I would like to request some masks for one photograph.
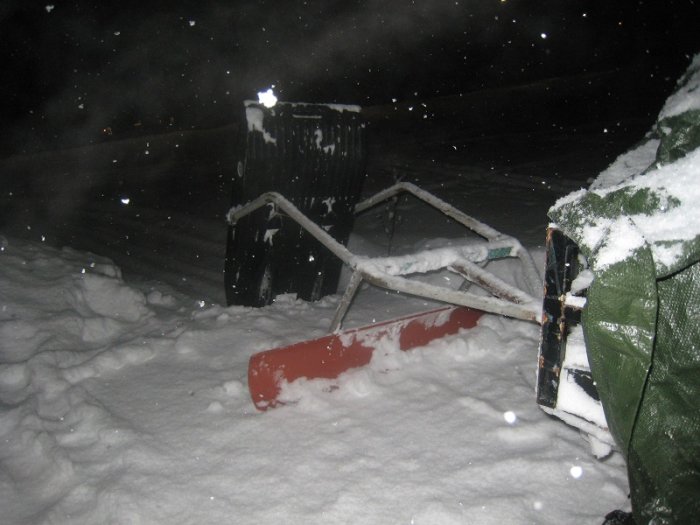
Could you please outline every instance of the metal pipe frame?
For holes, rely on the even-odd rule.
[[[241,218],[266,205],[273,205],[275,214],[282,212],[310,234],[352,270],[351,279],[340,301],[330,327],[331,332],[338,332],[357,292],[364,281],[379,287],[428,299],[479,309],[487,312],[539,323],[541,319],[541,302],[533,296],[543,285],[533,260],[517,239],[503,234],[457,209],[431,194],[410,183],[401,182],[380,192],[355,206],[355,212],[360,213],[402,192],[408,192],[482,237],[485,241],[469,243],[459,247],[433,249],[405,256],[372,258],[355,255],[300,211],[293,203],[277,192],[267,192],[245,205],[231,208],[226,216],[229,224],[234,225]],[[434,271],[446,269],[462,276],[493,295],[485,296],[435,285],[421,281],[408,279],[405,275]],[[523,291],[505,282],[477,265],[507,257],[516,257],[521,259],[530,291]]]

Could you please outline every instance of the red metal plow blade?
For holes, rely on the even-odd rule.
[[[252,356],[249,361],[248,378],[249,391],[256,408],[263,411],[281,404],[278,398],[283,382],[291,382],[299,378],[335,378],[345,371],[368,364],[377,343],[383,338],[398,338],[399,348],[405,350],[426,345],[433,340],[456,333],[462,328],[473,328],[484,312],[462,307],[444,307],[437,309],[321,337],[258,353]]]

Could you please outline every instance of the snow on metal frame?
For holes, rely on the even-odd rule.
[[[539,303],[533,296],[502,281],[488,278],[479,280],[478,285],[496,296],[483,296],[407,279],[401,275],[408,273],[420,273],[445,268],[463,275],[471,273],[465,270],[471,263],[488,261],[491,253],[501,253],[505,256],[517,256],[524,264],[526,272],[536,273],[530,276],[531,286],[536,287],[539,280],[531,258],[517,240],[502,234],[454,208],[445,202],[413,185],[400,183],[359,204],[356,209],[363,211],[401,191],[407,190],[472,230],[471,226],[475,224],[480,235],[488,234],[489,241],[465,246],[423,251],[409,256],[373,259],[355,255],[307,217],[286,198],[275,192],[266,193],[242,207],[231,208],[227,215],[228,222],[233,225],[242,217],[265,205],[272,203],[309,233],[354,271],[353,278],[341,301],[331,326],[331,331],[338,330],[355,294],[363,280],[380,287],[461,306],[475,308],[488,312],[535,322],[539,322],[541,311]]]

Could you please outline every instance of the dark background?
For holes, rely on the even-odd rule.
[[[77,145],[163,131],[208,128],[231,124],[243,99],[256,97],[256,93],[273,85],[281,100],[350,103],[371,107],[437,99],[566,77],[581,88],[604,77],[610,88],[603,113],[623,109],[651,118],[699,47],[700,5],[694,0],[639,1],[559,0],[385,0],[189,1],[155,2],[142,1],[98,2],[52,0],[3,2],[0,8],[0,47],[3,59],[0,111],[2,122],[1,156]],[[561,113],[589,112],[588,104],[601,104],[598,94],[576,98],[568,106],[554,108]],[[542,110],[553,111],[540,102],[522,107],[534,120]],[[630,103],[629,86],[634,83],[634,101]]]
[[[224,217],[231,203],[232,185],[246,128],[240,126],[244,101],[272,86],[283,101],[356,103],[364,108],[368,143],[365,194],[385,187],[397,179],[412,181],[450,202],[469,201],[465,211],[532,246],[543,243],[547,207],[564,194],[585,186],[618,155],[640,140],[653,124],[665,100],[699,48],[700,9],[696,0],[637,1],[571,0],[333,0],[116,2],[10,0],[0,3],[0,50],[3,68],[0,89],[0,234],[89,251],[111,258],[130,277],[156,279],[196,297],[223,303],[223,267],[227,228]],[[442,224],[437,231],[421,231],[421,238],[443,237]],[[497,207],[489,197],[496,190],[502,198]]]

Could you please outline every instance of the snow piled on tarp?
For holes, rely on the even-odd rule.
[[[653,164],[660,142],[658,139],[650,138],[642,143],[639,147],[633,149],[621,155],[605,170],[593,181],[590,187],[591,190],[598,190],[611,187],[621,183],[640,173],[644,172],[647,168]],[[569,195],[559,202],[567,202],[573,199],[573,194],[570,198]],[[578,196],[584,194],[584,192],[578,192]]]
[[[297,404],[262,413],[255,411],[245,384],[248,357],[254,352],[322,334],[330,322],[337,297],[310,304],[284,295],[266,309],[206,307],[164,288],[129,284],[109,260],[86,253],[3,238],[0,262],[0,501],[4,523],[264,523],[449,524],[598,523],[607,510],[626,505],[628,489],[621,457],[598,463],[576,431],[542,414],[533,400],[538,332],[536,325],[489,316],[468,333],[437,341],[428,347],[404,354],[387,344],[369,367],[349,372],[336,381],[302,381],[290,385]]]
[[[577,192],[557,201],[554,206],[554,210],[561,210],[571,206],[585,196],[595,195],[603,199],[616,193],[635,195],[649,202],[649,207],[643,206],[638,213],[608,217],[588,215],[585,207],[569,213],[579,213],[575,229],[581,231],[576,237],[591,252],[596,254],[591,262],[594,269],[601,270],[632,256],[635,250],[645,243],[649,243],[656,264],[663,268],[673,267],[683,254],[683,244],[700,236],[700,208],[697,204],[700,200],[700,148],[673,163],[655,168],[631,180],[603,189]]]
[[[690,523],[698,519],[699,462],[697,400],[700,392],[698,343],[700,339],[696,316],[700,295],[700,212],[697,205],[700,192],[700,58],[696,57],[663,109],[656,124],[642,145],[613,164],[589,191],[581,191],[557,201],[548,213],[562,231],[579,245],[594,274],[582,318],[587,353],[610,431],[627,462],[635,523]]]
[[[549,215],[567,226],[568,232],[591,256],[591,265],[594,270],[600,271],[633,256],[636,250],[648,243],[659,275],[668,274],[687,254],[688,244],[700,238],[700,177],[700,55],[697,55],[660,112],[656,126],[639,146],[622,155],[594,181],[589,190],[580,190],[558,200],[550,210]]]
[[[700,53],[693,58],[688,70],[687,75],[681,78],[678,83],[680,88],[670,96],[665,103],[659,115],[659,120],[663,120],[667,118],[676,116],[689,111],[700,110]]]

